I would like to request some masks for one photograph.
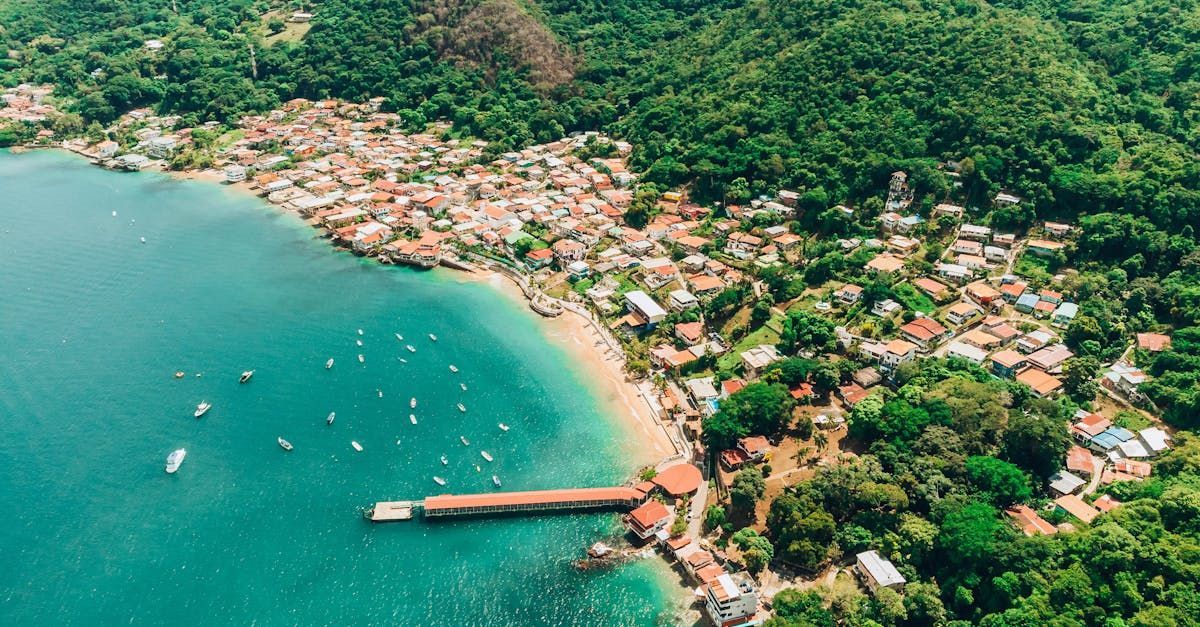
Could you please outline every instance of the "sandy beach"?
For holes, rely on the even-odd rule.
[[[587,380],[604,408],[615,416],[628,435],[624,445],[632,461],[639,466],[654,464],[676,453],[676,449],[660,422],[642,397],[638,387],[625,376],[622,357],[611,353],[590,323],[578,314],[568,311],[555,318],[542,318],[546,336],[559,345],[575,360],[582,372],[588,374]],[[482,270],[473,274],[457,273],[462,280],[484,283],[526,306],[527,302],[520,290],[511,280],[496,272]]]

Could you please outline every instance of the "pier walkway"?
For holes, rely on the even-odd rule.
[[[481,516],[511,513],[528,513],[581,510],[632,509],[643,503],[648,495],[642,490],[630,487],[602,487],[567,489],[487,493],[458,495],[448,494],[427,497],[422,501],[377,502],[367,516],[374,522],[387,522],[412,519],[416,510],[421,510],[426,518],[440,518],[460,516]]]

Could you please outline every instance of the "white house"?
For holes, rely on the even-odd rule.
[[[705,587],[705,608],[714,625],[723,626],[746,624],[756,615],[758,604],[758,596],[756,588],[749,576],[743,573],[722,574]]]
[[[890,588],[897,591],[902,591],[906,581],[890,561],[880,556],[877,551],[872,550],[857,554],[855,569],[869,589],[873,592],[880,588]]]
[[[665,318],[667,313],[662,307],[643,291],[639,290],[635,290],[626,293],[625,298],[627,309],[639,319],[646,321],[642,323],[653,326],[657,324]]]

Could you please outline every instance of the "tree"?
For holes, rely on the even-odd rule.
[[[286,28],[286,24],[283,19],[276,16],[269,19],[267,23],[267,29],[270,34],[275,35],[283,32]]]
[[[1095,380],[1100,368],[1100,361],[1095,356],[1082,356],[1066,360],[1063,364],[1063,387],[1065,392],[1074,400],[1078,402],[1089,402],[1094,399],[1100,388]]]
[[[753,528],[744,528],[732,535],[731,539],[741,550],[747,569],[753,573],[760,572],[770,561],[774,555],[774,548],[767,537],[760,536]]]
[[[748,385],[721,402],[719,410],[702,423],[705,439],[713,448],[722,449],[732,447],[738,438],[753,434],[769,435],[777,433],[789,422],[795,403],[787,388],[780,384],[756,382]]]
[[[732,510],[744,519],[752,519],[758,501],[765,492],[765,481],[760,471],[754,465],[742,470],[735,478],[730,489],[730,499]]]
[[[990,505],[976,501],[971,501],[950,511],[941,523],[936,547],[944,557],[943,570],[951,573],[957,568],[959,576],[964,576],[977,569],[985,568],[996,551],[996,544],[1002,533],[1009,529],[999,521],[999,512]]]
[[[718,505],[713,504],[708,506],[705,511],[704,524],[705,528],[710,531],[720,528],[725,525],[727,519],[725,509]]]
[[[1028,501],[1032,495],[1029,479],[1023,471],[1014,464],[989,456],[972,456],[967,458],[965,466],[966,475],[971,484],[996,506],[1003,507]]]
[[[813,591],[802,591],[795,588],[787,588],[777,593],[772,601],[775,617],[785,620],[787,625],[803,625],[807,627],[834,627],[836,623],[835,618],[831,612],[825,608],[820,595]],[[768,625],[773,624],[768,621]]]
[[[1017,412],[1010,415],[1007,427],[1001,439],[1000,457],[1029,471],[1040,480],[1044,480],[1060,468],[1070,444],[1066,421],[1060,415],[1043,415],[1038,412],[1025,413]]]

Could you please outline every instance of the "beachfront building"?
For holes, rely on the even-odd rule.
[[[223,170],[225,181],[228,183],[238,183],[246,180],[247,176],[247,169],[243,166],[236,164],[231,164],[226,166]]]
[[[655,301],[643,291],[635,290],[625,293],[626,307],[630,314],[627,319],[631,326],[636,327],[644,326],[652,328],[667,317],[667,312]]]
[[[877,551],[872,550],[857,554],[855,569],[868,588],[873,592],[880,588],[891,588],[897,591],[902,591],[906,581],[890,561],[880,556]]]
[[[628,513],[626,517],[626,524],[630,532],[640,540],[644,541],[652,538],[655,534],[664,529],[670,524],[674,517],[668,508],[657,500],[650,500]]]
[[[705,608],[710,620],[719,627],[731,627],[751,623],[758,610],[758,592],[752,580],[746,573],[721,574],[713,581],[704,586]]]

